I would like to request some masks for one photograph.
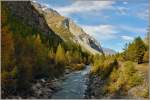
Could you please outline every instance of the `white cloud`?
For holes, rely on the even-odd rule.
[[[79,14],[83,14],[81,16],[86,18],[90,20],[93,20],[88,18],[95,18],[99,19],[100,18],[104,20],[107,20],[112,17],[111,16],[110,14],[109,16],[102,13],[102,11],[106,10],[110,10],[118,13],[122,15],[126,15],[126,14],[130,15],[131,14],[132,16],[131,12],[134,12],[134,16],[135,15],[140,18],[142,18],[144,19],[148,17],[148,10],[143,11],[139,11],[136,15],[135,13],[136,12],[129,7],[121,6],[114,6],[113,4],[115,3],[114,0],[111,0],[107,1],[76,1],[69,5],[63,6],[53,6],[49,4],[42,4],[45,6],[49,8],[50,7],[56,10],[61,14],[67,16],[68,16],[75,13]],[[118,33],[126,31],[132,33],[130,34],[134,33],[138,34],[147,33],[146,28],[137,27],[125,25],[109,25],[103,24],[104,25],[98,24],[100,25],[91,26],[93,25],[81,25],[82,27],[86,32],[87,33],[94,36],[94,37],[99,39],[101,40],[105,40],[117,38],[121,38],[125,40],[130,40],[133,38],[125,35],[121,37],[120,34],[116,34]],[[76,18],[78,19],[74,19],[76,23],[80,24],[80,19]],[[129,3],[125,1],[121,3],[123,3],[125,5]],[[92,16],[92,17],[89,16],[93,15]],[[111,24],[111,22],[109,23]]]
[[[81,26],[84,30],[85,32],[89,34],[95,36],[93,37],[97,38],[101,40],[105,40],[112,39],[117,37],[117,35],[115,35],[119,32],[115,29],[116,28],[110,25],[97,25],[93,26],[85,25],[81,25]]]
[[[123,39],[129,41],[134,39],[134,38],[130,36],[125,35],[120,37]]]
[[[83,29],[84,31],[90,35],[94,36],[96,39],[103,40],[118,39],[116,38],[120,39],[121,38],[125,40],[133,40],[133,37],[125,35],[121,36],[120,35],[122,34],[119,34],[125,31],[131,32],[131,34],[139,34],[139,35],[143,33],[146,33],[146,29],[144,28],[135,27],[131,26],[121,25],[115,25],[117,26],[102,24],[104,25],[93,25],[95,26],[89,25],[80,25]]]
[[[145,20],[148,20],[149,16],[149,10],[148,9],[146,10],[137,12],[136,15],[138,17]]]
[[[147,32],[146,28],[136,27],[124,25],[118,25],[118,29],[125,31],[132,32],[133,33],[137,33],[138,35],[138,33],[142,34]]]
[[[84,13],[88,12],[88,13],[92,11],[99,11],[108,9],[112,9],[112,7],[113,9],[112,4],[114,4],[114,1],[77,1],[73,2],[71,5],[60,7],[54,7],[54,9],[55,9],[60,13],[64,15],[69,15],[75,13],[82,13],[80,12]]]

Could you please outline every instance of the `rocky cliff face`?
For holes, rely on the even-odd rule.
[[[50,27],[47,24],[44,17],[42,16],[44,15],[39,14],[39,12],[32,6],[30,1],[18,1],[12,2],[6,1],[2,3],[7,6],[10,12],[11,16],[15,16],[16,19],[22,21],[23,24],[24,22],[24,24],[34,28],[40,32],[47,36],[48,35],[52,35],[59,40],[61,40],[61,38],[56,35],[54,31],[52,31]]]
[[[62,16],[56,11],[50,8],[46,8],[46,7],[39,4],[35,3],[32,2],[32,5],[34,5],[35,9],[39,11],[41,15],[43,15],[45,18],[46,22],[47,22],[49,27],[53,29],[52,30],[56,32],[56,34],[57,34],[65,40],[65,41],[70,40],[81,45],[84,49],[92,53],[92,54],[99,53],[103,53],[103,51],[100,45],[94,38],[90,36],[86,33],[85,33],[83,29],[73,22],[74,21],[66,17]]]

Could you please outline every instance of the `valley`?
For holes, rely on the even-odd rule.
[[[105,38],[105,34],[108,35],[112,35],[108,39],[112,39],[113,35],[117,35],[117,33],[111,33],[107,26],[95,28],[91,29],[90,32],[95,32],[92,30],[96,30],[96,32],[101,31],[103,35],[99,36],[95,38],[91,34],[84,30],[85,26],[82,27],[72,19],[67,16],[64,16],[50,6],[46,6],[34,1],[1,1],[1,8],[2,9],[1,16],[1,38],[1,93],[2,99],[149,99],[149,83],[148,79],[149,57],[149,39],[150,35],[148,31],[144,37],[139,36],[132,38],[134,39],[128,37],[126,40],[122,51],[118,52],[110,48],[105,48],[105,44],[101,45],[101,41]],[[112,45],[118,45],[117,50],[120,46],[118,42],[111,42],[106,39],[105,42],[107,47],[109,42],[111,47]],[[121,37],[117,36],[115,38],[119,37],[121,42]],[[93,19],[87,19],[92,21]],[[103,31],[107,33],[103,34]],[[98,37],[101,40],[97,40]],[[97,33],[93,33],[94,35]]]

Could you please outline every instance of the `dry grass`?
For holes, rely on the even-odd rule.
[[[149,68],[149,63],[144,63],[140,64],[134,63],[136,71],[137,69],[138,71],[141,75],[142,75],[144,79],[148,82],[149,70],[148,72]],[[119,61],[119,66],[122,66],[120,67],[124,66],[124,62]]]
[[[145,63],[141,64],[134,64],[137,66],[135,67],[138,71],[143,77],[146,81],[147,82],[148,82],[148,78],[149,74],[148,75],[149,71],[148,72],[149,68],[149,64],[148,63]]]

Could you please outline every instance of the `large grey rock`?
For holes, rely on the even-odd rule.
[[[31,98],[36,97],[34,98],[39,98],[46,99],[51,98],[52,95],[55,91],[58,85],[57,86],[57,82],[53,83],[42,79],[40,80],[38,80],[37,83],[33,84],[32,86],[33,96],[31,96]]]

